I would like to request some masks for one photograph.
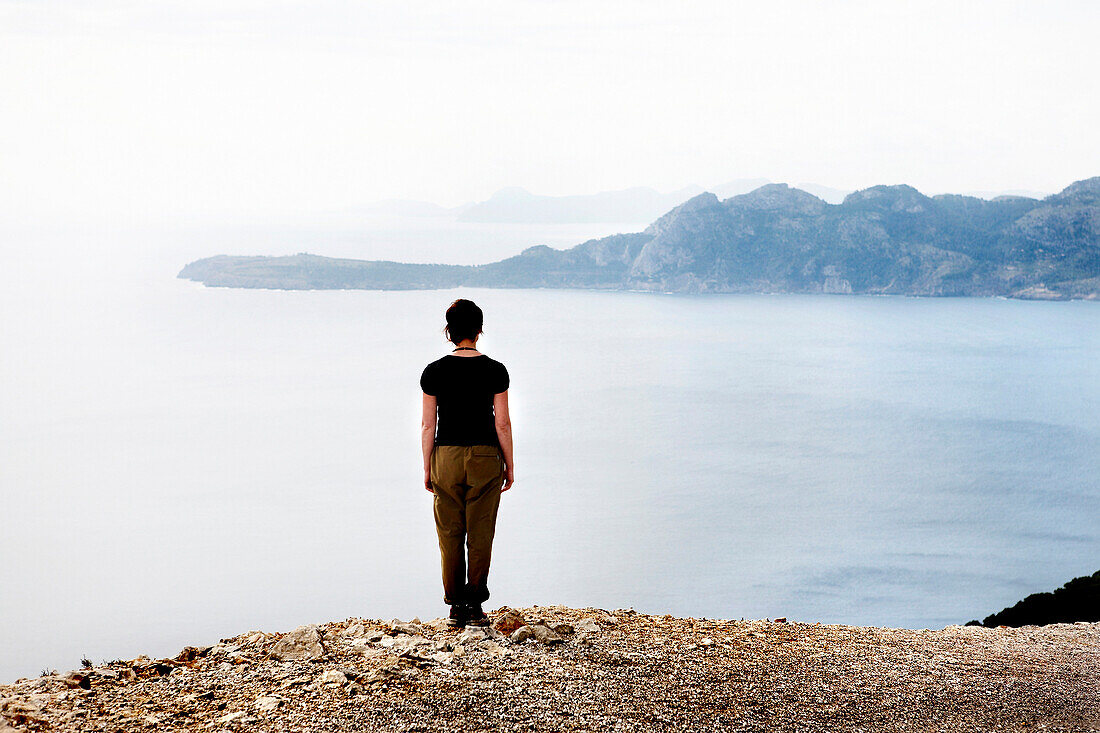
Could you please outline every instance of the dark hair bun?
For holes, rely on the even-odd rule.
[[[444,333],[451,343],[457,344],[466,339],[473,339],[482,332],[483,322],[483,314],[481,309],[472,301],[465,299],[456,299],[446,311],[446,318],[447,324],[444,329]]]

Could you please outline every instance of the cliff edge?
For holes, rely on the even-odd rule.
[[[187,647],[174,659],[116,661],[63,674],[55,673],[0,686],[0,731],[254,730],[259,731],[532,731],[711,731],[866,730],[887,731],[1096,730],[1100,725],[1100,623],[998,628],[956,626],[930,631],[752,620],[742,621],[648,615],[626,610],[537,607],[493,611],[491,628],[448,629],[443,619],[405,622],[355,618],[278,633],[253,631],[207,646]]]

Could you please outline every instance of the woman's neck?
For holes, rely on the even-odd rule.
[[[455,343],[455,348],[452,352],[453,355],[460,356],[476,356],[480,355],[480,352],[476,350],[476,342],[470,339],[464,339],[456,344]]]

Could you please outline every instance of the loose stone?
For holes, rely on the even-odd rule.
[[[504,635],[509,635],[519,628],[526,625],[526,623],[522,615],[513,609],[504,607],[500,610],[504,612],[491,624],[491,628],[499,632]]]
[[[545,625],[541,624],[537,624],[526,627],[531,630],[533,637],[540,642],[547,645],[564,643],[564,639],[554,631]]]
[[[317,679],[317,684],[324,685],[334,684],[343,685],[347,682],[347,678],[344,672],[339,670],[327,670],[320,675]]]
[[[287,634],[277,642],[271,653],[274,658],[283,661],[296,661],[318,659],[324,656],[325,652],[318,626],[313,624],[300,626]]]

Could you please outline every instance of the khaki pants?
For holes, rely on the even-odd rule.
[[[434,513],[440,549],[445,603],[451,605],[459,603],[481,603],[489,598],[487,581],[497,514],[506,465],[498,447],[489,445],[471,446],[438,445],[432,450],[430,475],[434,496]],[[469,559],[467,571],[464,545],[468,548]]]

